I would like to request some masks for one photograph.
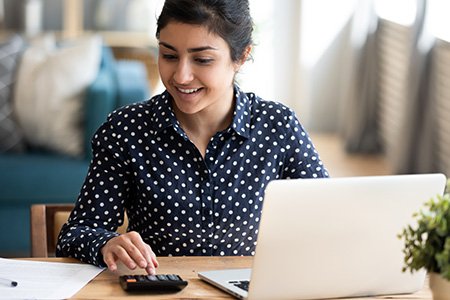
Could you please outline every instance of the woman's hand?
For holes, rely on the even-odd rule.
[[[158,263],[155,255],[150,246],[143,241],[139,233],[132,231],[110,239],[101,249],[101,252],[105,263],[111,271],[117,271],[117,261],[121,261],[124,265],[133,270],[138,266],[141,268],[146,269],[147,273],[153,275],[156,273],[156,267],[158,267]]]

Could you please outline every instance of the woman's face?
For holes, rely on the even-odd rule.
[[[158,65],[161,79],[166,88],[173,98],[177,109],[185,114],[208,113],[216,113],[224,108],[229,107],[233,100],[233,83],[235,74],[241,65],[231,61],[229,45],[220,37],[210,32],[203,26],[171,22],[160,31],[159,42],[159,52]]]

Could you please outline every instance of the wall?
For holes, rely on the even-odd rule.
[[[347,79],[349,71],[345,58],[345,53],[347,50],[350,31],[350,24],[346,24],[338,34],[314,66],[305,66],[303,71],[306,84],[303,84],[304,92],[305,97],[299,102],[298,106],[302,105],[308,109],[304,113],[306,126],[312,131],[321,132],[336,132],[339,127],[340,117],[339,113],[344,102],[343,95],[345,95],[343,90],[347,86],[341,81]]]

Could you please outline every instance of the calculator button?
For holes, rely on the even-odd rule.
[[[158,278],[154,275],[147,275],[146,278],[150,281],[158,281]]]
[[[163,281],[168,280],[169,280],[167,276],[166,275],[162,275],[160,274],[155,276],[160,280],[165,280]]]
[[[147,281],[146,280],[146,276],[141,276],[143,275],[139,276],[136,276],[136,280],[139,282]]]
[[[168,274],[167,277],[171,280],[175,281],[180,280],[179,276],[172,274]]]

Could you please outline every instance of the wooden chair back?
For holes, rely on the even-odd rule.
[[[62,227],[68,219],[70,214],[74,207],[74,204],[35,204],[31,206],[30,212],[31,252],[31,257],[50,257],[55,255],[56,244],[59,233]],[[125,214],[124,224],[118,228],[117,232],[122,233],[126,232],[128,225],[128,220]]]

